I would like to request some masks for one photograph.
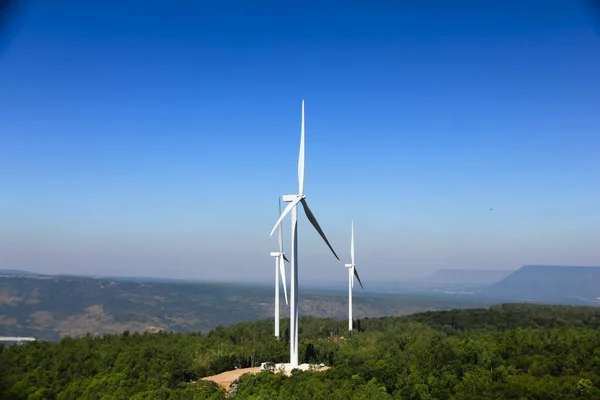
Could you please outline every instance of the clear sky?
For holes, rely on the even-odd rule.
[[[277,217],[277,196],[296,192],[301,100],[306,99],[306,193],[309,204],[343,261],[337,262],[302,214],[300,224],[300,279],[346,282],[351,218],[355,220],[357,264],[364,283],[426,275],[438,268],[515,269],[524,264],[600,265],[600,38],[597,20],[585,0],[332,2],[328,1],[114,1],[42,0],[26,3],[9,28],[12,39],[0,55],[0,268],[17,268],[43,272],[158,276],[237,281],[268,281],[272,276],[276,239],[268,234]],[[285,240],[288,248],[289,220],[285,221]]]

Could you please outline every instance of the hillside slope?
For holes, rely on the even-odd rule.
[[[468,284],[483,285],[492,284],[500,281],[515,271],[509,270],[486,270],[464,269],[440,269],[426,279],[426,283],[437,284]]]
[[[121,333],[126,330],[137,332],[162,330],[181,332],[205,332],[219,325],[231,325],[239,322],[270,318],[273,314],[273,292],[272,288],[208,283],[146,282],[67,276],[44,276],[40,275],[14,276],[0,276],[0,336],[33,336],[51,341],[66,335],[75,337],[87,334]],[[460,301],[448,302],[432,299],[390,295],[362,295],[358,292],[354,304],[355,317],[399,316],[430,309],[445,309],[455,307],[474,307],[475,303]],[[301,292],[299,306],[301,315],[337,318],[347,318],[347,297],[343,294]],[[282,318],[289,314],[289,309],[282,300],[280,310]]]
[[[488,293],[497,297],[547,302],[579,302],[583,304],[595,304],[600,296],[600,267],[596,267],[527,265],[522,267],[518,270],[501,281],[487,288]]]

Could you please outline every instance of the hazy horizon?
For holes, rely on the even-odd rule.
[[[600,226],[597,149],[600,145],[600,56],[596,20],[585,2],[561,0],[539,6],[526,2],[491,3],[466,1],[450,5],[432,0],[408,5],[398,2],[338,6],[328,2],[293,4],[216,4],[192,3],[171,7],[125,1],[118,3],[65,1],[58,3],[30,2],[19,10],[0,62],[0,188],[0,268],[53,273],[167,277],[229,281],[267,282],[272,279],[277,239],[268,235],[277,217],[277,196],[296,192],[301,100],[306,99],[306,194],[310,206],[341,260],[336,261],[300,210],[300,281],[336,282],[347,278],[351,219],[355,222],[356,262],[363,282],[414,279],[444,268],[510,270],[527,264],[600,265]],[[289,219],[284,220],[285,250],[289,253]]]

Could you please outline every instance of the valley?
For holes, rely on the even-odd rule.
[[[272,318],[274,304],[273,289],[269,287],[195,282],[175,282],[120,280],[71,276],[57,276],[28,274],[0,275],[0,336],[31,336],[46,340],[55,341],[65,336],[77,337],[85,335],[119,334],[125,331],[136,332],[170,331],[183,333],[196,332],[207,332],[216,327],[232,325],[239,322],[260,320]],[[485,302],[408,294],[372,294],[355,293],[354,318],[390,316],[401,316],[423,311],[484,306]],[[305,291],[301,294],[299,307],[300,315],[338,319],[347,318],[347,294],[342,292]],[[281,300],[280,311],[282,318],[289,316],[289,308]]]

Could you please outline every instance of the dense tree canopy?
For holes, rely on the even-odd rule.
[[[486,309],[431,312],[399,318],[364,319],[356,322],[355,333],[348,335],[345,321],[308,318],[301,319],[300,361],[326,364],[333,367],[325,372],[294,372],[291,377],[265,372],[241,377],[234,397],[241,399],[470,399],[600,399],[600,309],[591,307],[543,306],[509,304]],[[215,329],[206,335],[168,333],[107,335],[100,337],[64,338],[58,343],[38,342],[0,348],[0,399],[225,399],[226,393],[211,382],[197,381],[201,377],[236,368],[255,366],[265,361],[282,362],[288,359],[286,336],[279,342],[272,337],[272,321],[265,321]]]

